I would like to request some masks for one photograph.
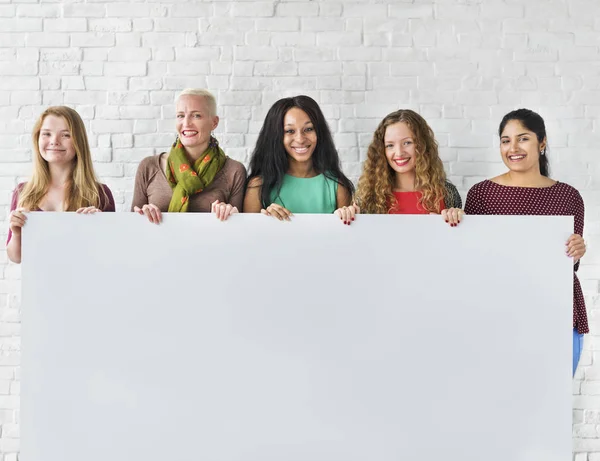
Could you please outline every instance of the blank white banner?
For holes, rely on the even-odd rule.
[[[359,216],[351,226],[343,226],[335,216],[300,215],[285,223],[260,215],[236,215],[224,223],[204,214],[167,215],[158,227],[135,213],[108,213],[84,216],[68,213],[31,213],[23,233],[23,292],[21,461],[441,461],[565,461],[571,458],[572,262],[565,254],[565,242],[573,229],[572,217],[466,217],[457,228],[451,228],[438,216]]]

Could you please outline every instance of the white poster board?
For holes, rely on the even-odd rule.
[[[566,256],[564,245],[573,228],[572,217],[468,217],[456,228],[449,227],[439,216],[361,216],[349,227],[333,216],[299,215],[290,224],[260,215],[237,215],[225,223],[202,214],[168,215],[158,226],[133,213],[87,215],[32,213],[23,233],[22,461],[407,461],[564,461],[571,458],[572,261]]]

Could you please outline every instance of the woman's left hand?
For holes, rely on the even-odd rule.
[[[579,261],[584,255],[586,251],[586,245],[583,237],[577,234],[572,234],[566,243],[566,252],[568,256],[573,258],[575,262]]]
[[[83,207],[76,210],[76,213],[81,214],[93,214],[97,212],[101,212],[103,211],[93,206],[89,206],[91,207]]]
[[[448,209],[444,209],[441,214],[443,219],[452,227],[456,227],[460,223],[462,219],[465,214],[463,210],[459,208],[450,208]]]
[[[217,200],[211,204],[211,212],[214,213],[219,220],[223,221],[227,220],[229,216],[235,213],[239,213],[237,207],[230,205],[232,204],[223,203]]]

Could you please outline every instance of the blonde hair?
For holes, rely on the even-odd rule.
[[[209,115],[213,116],[217,116],[217,111],[216,98],[211,92],[206,89],[186,88],[177,96],[177,101],[182,96],[187,95],[191,95],[195,96],[204,97],[210,114]]]
[[[406,123],[413,133],[416,153],[415,158],[415,189],[423,193],[419,203],[426,210],[430,212],[441,213],[440,205],[445,196],[446,175],[438,151],[438,146],[433,132],[423,117],[411,110],[399,110],[389,114],[381,121],[374,134],[357,188],[357,200],[361,208],[365,213],[378,214],[386,214],[398,204],[393,192],[395,180],[395,173],[386,159],[384,139],[387,127],[400,122]]]
[[[34,126],[32,134],[34,157],[34,170],[31,178],[24,186],[20,194],[19,206],[31,211],[37,209],[47,194],[51,180],[50,170],[48,163],[41,155],[39,148],[39,138],[44,119],[50,115],[63,118],[67,124],[72,140],[75,153],[71,174],[66,186],[65,199],[63,205],[64,211],[74,211],[82,207],[94,206],[100,208],[102,203],[108,203],[108,197],[98,181],[93,168],[89,144],[84,124],[77,111],[65,106],[53,106],[46,109],[40,116]]]

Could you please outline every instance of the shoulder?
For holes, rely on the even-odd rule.
[[[468,212],[472,214],[478,214],[474,213],[479,207],[488,202],[493,194],[490,190],[491,187],[493,187],[494,183],[487,179],[477,183],[470,187],[466,195],[465,207],[465,211],[469,210]]]
[[[156,175],[161,169],[160,164],[160,154],[156,155],[149,156],[141,160],[138,166],[135,180],[136,184],[147,184],[151,182]]]
[[[468,192],[468,194],[481,192],[486,190],[490,188],[490,184],[494,184],[489,180],[485,180],[475,184],[470,188]]]
[[[20,195],[22,191],[26,184],[27,183],[23,182],[18,184],[14,190],[13,189],[10,207],[10,211],[14,211],[17,207],[19,200]]]
[[[159,162],[160,154],[156,155],[153,155],[146,157],[142,159],[138,167],[138,171],[143,170],[154,170],[159,169]]]
[[[114,197],[111,190],[107,185],[102,183],[98,183],[99,187],[103,193],[100,194],[100,199],[99,208],[104,211],[115,211],[115,202]]]
[[[352,191],[348,189],[347,185],[353,185],[343,174],[341,176],[331,171],[327,171],[322,174],[325,183],[331,187],[334,187],[339,189],[343,189],[351,193]]]
[[[458,194],[458,191],[455,185],[450,182],[451,181],[446,180],[445,182],[445,186],[446,192],[450,195],[454,195]]]
[[[107,185],[103,183],[98,183],[99,187],[108,195],[111,196],[112,194],[111,190],[108,185]]]
[[[250,178],[248,182],[248,187],[261,187],[263,183],[262,177],[258,176],[253,176],[255,177]]]
[[[22,182],[18,184],[13,191],[13,200],[17,200],[24,189],[27,183],[26,182]]]
[[[223,169],[224,169],[231,172],[231,174],[241,174],[246,175],[246,169],[244,165],[240,162],[229,157],[227,157],[227,159],[223,167]]]
[[[558,190],[566,194],[580,196],[580,194],[578,190],[574,187],[568,184],[563,182],[557,181],[554,185],[557,189]]]
[[[582,196],[578,190],[572,186],[566,183],[558,182],[553,186],[560,195],[568,197],[574,201],[579,202],[583,202]]]

